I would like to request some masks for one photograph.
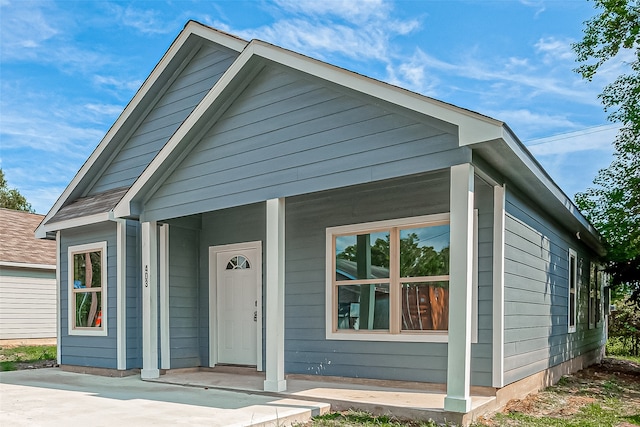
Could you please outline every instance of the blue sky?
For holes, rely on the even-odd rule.
[[[592,3],[585,0],[401,1],[294,0],[254,1],[51,1],[0,0],[0,162],[10,187],[20,189],[38,213],[46,213],[190,18],[248,39],[261,39],[381,80],[506,121],[569,197],[589,186],[598,169],[609,165],[616,128],[608,122],[597,97],[603,86],[623,71],[625,53],[588,84],[572,71],[576,67],[571,45],[582,37],[583,22],[595,14]]]

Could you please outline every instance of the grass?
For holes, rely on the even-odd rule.
[[[0,347],[0,371],[10,371],[18,369],[19,363],[33,363],[41,361],[54,360],[56,359],[56,346],[42,345],[37,346],[27,346],[5,347]]]
[[[603,364],[588,368],[575,374],[562,377],[557,384],[539,393],[531,395],[521,400],[514,400],[509,403],[503,412],[488,418],[478,420],[472,427],[613,427],[635,425],[640,426],[640,358],[616,356],[605,360]],[[355,411],[340,412],[332,413],[315,418],[304,427],[436,427],[436,423],[401,420],[394,419],[387,416],[374,416],[367,413]]]
[[[342,413],[336,412],[316,417],[306,426],[311,427],[401,427],[436,427],[439,425],[432,422],[420,422],[414,421],[398,420],[388,416],[375,416],[365,412],[351,410]]]

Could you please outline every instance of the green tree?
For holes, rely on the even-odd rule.
[[[594,4],[599,13],[585,23],[583,40],[573,45],[580,66],[575,70],[584,78],[591,81],[607,62],[623,54],[632,57],[627,62],[628,72],[617,77],[614,82],[606,86],[599,96],[609,116],[609,120],[621,124],[621,128],[614,143],[614,160],[608,168],[601,170],[594,180],[594,187],[576,195],[576,203],[606,240],[608,272],[612,273],[613,285],[630,284],[632,298],[640,305],[640,6],[636,0],[594,0]]]
[[[28,203],[25,197],[16,189],[9,189],[2,169],[0,167],[0,207],[9,209],[29,212],[33,213],[34,211],[30,203]]]

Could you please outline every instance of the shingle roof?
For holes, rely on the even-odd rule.
[[[111,211],[130,187],[120,187],[97,194],[80,198],[65,206],[58,211],[48,222],[53,223],[66,220],[83,217],[90,215],[108,212]]]
[[[43,215],[35,214],[2,208],[0,208],[0,262],[6,262],[30,264],[56,265],[56,242],[49,240],[43,240],[35,238],[34,232],[44,217]]]

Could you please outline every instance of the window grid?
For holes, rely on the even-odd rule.
[[[107,336],[107,330],[107,242],[102,242],[82,245],[68,247],[68,335],[90,335]]]
[[[568,268],[569,272],[568,282],[569,280],[568,287],[569,292],[568,299],[568,330],[570,333],[576,331],[577,319],[578,304],[577,269],[577,255],[575,251],[570,249],[569,252],[569,264]]]
[[[362,330],[342,329],[338,327],[339,312],[338,295],[341,286],[358,285],[382,285],[389,284],[389,328],[380,330],[370,329],[364,330],[368,334],[390,334],[394,335],[405,334],[446,334],[447,330],[418,330],[402,329],[402,288],[405,283],[425,283],[448,282],[450,275],[400,277],[400,231],[443,225],[448,225],[450,221],[431,221],[390,227],[382,227],[360,228],[354,231],[332,234],[332,287],[333,291],[332,318],[332,331],[337,332],[355,334],[362,333]],[[335,279],[336,263],[336,239],[340,237],[358,235],[379,233],[381,232],[389,232],[389,278],[382,278],[347,280],[339,280]]]

